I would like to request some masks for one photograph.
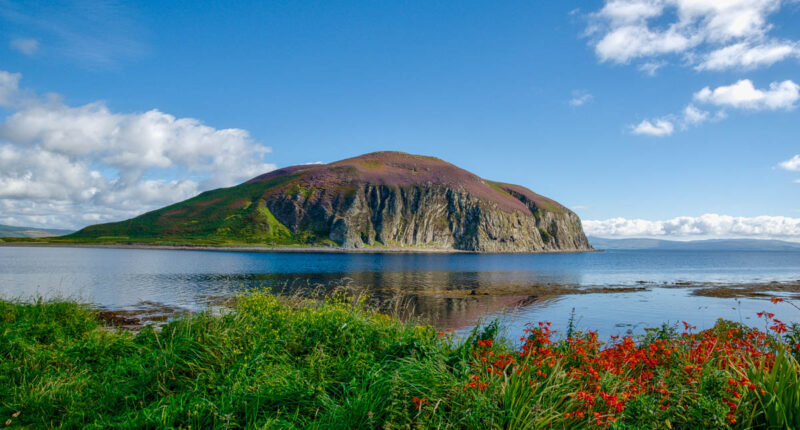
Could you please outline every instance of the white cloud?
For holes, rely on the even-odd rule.
[[[587,33],[591,36],[595,51],[601,61],[625,64],[641,59],[652,65],[654,58],[676,55],[684,57],[682,62],[693,65],[700,70],[719,70],[737,67],[750,68],[770,65],[798,54],[795,42],[779,42],[768,36],[772,26],[768,19],[781,8],[781,0],[606,0],[603,8],[591,15]],[[642,65],[643,70],[648,71],[654,68]]]
[[[657,74],[658,70],[665,66],[667,62],[659,61],[650,61],[642,64],[638,66],[638,69],[643,72],[650,76],[654,76]]]
[[[589,93],[581,91],[573,91],[573,95],[572,99],[570,99],[569,103],[571,106],[578,107],[583,105],[593,100],[593,96]]]
[[[779,167],[786,170],[793,171],[800,171],[800,153],[788,160],[779,163]]]
[[[73,228],[90,224],[113,221],[132,217],[141,213],[133,210],[125,210],[105,207],[99,210],[95,207],[68,202],[0,199],[0,224],[48,228],[55,227]]]
[[[602,61],[612,61],[620,63],[627,63],[636,58],[655,56],[672,53],[683,52],[694,44],[691,40],[672,30],[662,33],[654,33],[644,26],[634,25],[617,28],[607,34],[597,44],[595,49]]]
[[[270,166],[254,161],[260,158],[253,156],[266,154],[270,150],[253,142],[247,131],[239,129],[214,129],[193,118],[179,118],[154,110],[142,113],[126,114],[113,113],[102,103],[97,102],[78,107],[72,107],[57,103],[40,104],[17,111],[0,126],[0,137],[20,145],[33,146],[58,154],[75,157],[89,155],[96,158],[99,162],[129,172],[140,172],[152,168],[165,169],[175,167],[182,167],[195,172],[214,172],[214,177],[209,179],[212,185],[231,184],[233,177],[254,176],[269,170]]]
[[[604,7],[599,14],[604,15],[617,25],[634,24],[643,22],[647,19],[660,15],[663,11],[663,3],[659,1],[645,0],[611,0],[606,2]]]
[[[13,111],[0,125],[0,200],[3,204],[0,219],[49,220],[57,227],[78,227],[92,221],[75,215],[82,212],[102,221],[123,218],[187,198],[207,189],[232,185],[274,169],[274,165],[264,162],[264,157],[271,149],[254,141],[245,129],[215,129],[194,118],[178,118],[155,109],[141,113],[116,113],[100,102],[74,107],[65,104],[57,98],[41,99],[18,89],[20,75],[0,71],[0,104]]]
[[[677,217],[669,220],[655,221],[636,219],[615,218],[604,220],[586,220],[582,222],[587,235],[606,237],[651,237],[682,238],[760,238],[769,239],[800,240],[800,218],[793,218],[778,216],[737,217],[714,214],[706,214],[699,217]]]
[[[790,109],[795,107],[795,103],[800,97],[800,86],[792,81],[774,82],[770,84],[769,89],[765,90],[756,89],[751,80],[745,79],[728,86],[721,86],[711,90],[708,86],[694,94],[694,99],[701,102],[713,104],[719,106],[753,110],[767,110]]]
[[[713,89],[706,87],[695,93],[693,99],[697,102],[714,105],[721,108],[729,108],[754,111],[765,110],[793,109],[800,96],[800,86],[792,81],[774,82],[770,84],[769,89],[763,90],[756,89],[751,81],[745,79],[728,86],[721,86]],[[683,110],[679,115],[669,115],[653,120],[646,119],[636,125],[630,127],[632,134],[656,136],[662,137],[671,135],[677,126],[680,130],[685,130],[693,126],[697,126],[708,121],[718,121],[727,118],[726,110],[721,109],[714,113],[703,110],[690,103]]]
[[[21,78],[21,74],[17,73],[11,73],[0,70],[0,107],[9,107],[15,104],[20,92],[19,87],[19,82]]]
[[[790,57],[800,57],[800,48],[797,43],[788,43],[772,42],[761,45],[752,45],[748,43],[742,42],[715,50],[707,54],[701,63],[694,67],[698,70],[722,70],[739,67],[745,69],[753,69],[762,66],[769,66]]]
[[[695,125],[700,124],[708,120],[710,114],[706,111],[701,110],[690,104],[684,108],[683,115],[684,123],[688,125]]]
[[[48,42],[47,54],[65,57],[92,68],[109,68],[123,61],[135,59],[147,54],[148,48],[145,42],[149,32],[134,8],[117,1],[72,0],[56,2],[34,2],[0,1],[0,27],[7,23],[39,36]],[[36,39],[17,39],[20,46],[14,48],[28,55],[34,54],[39,46]]]
[[[9,46],[13,49],[23,54],[30,56],[36,53],[39,47],[39,43],[37,39],[23,38],[16,38],[9,41]]]
[[[770,27],[766,17],[780,9],[780,0],[678,0],[674,3],[680,16],[679,21],[682,25],[696,24],[701,27],[700,32],[705,32],[704,37],[713,41],[725,41],[738,38],[759,37],[766,35]]]
[[[644,120],[638,124],[631,127],[631,133],[638,135],[646,135],[658,137],[670,136],[674,131],[674,124],[670,121],[666,119],[657,119],[652,121],[648,120]]]

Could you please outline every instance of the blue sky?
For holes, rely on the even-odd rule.
[[[0,70],[6,71],[6,98],[0,135],[0,165],[6,150],[6,178],[0,173],[0,223],[72,227],[123,218],[215,186],[230,185],[260,170],[307,162],[327,162],[367,152],[390,149],[437,156],[490,179],[521,184],[572,207],[584,220],[597,221],[589,229],[607,236],[770,237],[800,241],[800,162],[790,162],[800,151],[800,132],[796,82],[800,82],[800,2],[769,0],[695,2],[690,0],[623,0],[568,2],[408,1],[240,2],[236,5],[200,2],[78,2],[25,4],[0,0]],[[147,147],[137,135],[155,122],[174,137]],[[72,178],[36,170],[50,162],[67,163]],[[86,137],[76,124],[92,127],[104,130]],[[224,158],[214,153],[219,146],[231,147]],[[246,133],[228,137],[227,129]]]

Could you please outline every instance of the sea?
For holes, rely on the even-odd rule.
[[[644,333],[646,329],[667,326],[682,327],[683,320],[701,329],[711,327],[721,318],[763,328],[763,322],[755,314],[765,309],[790,324],[800,319],[800,251],[716,251],[610,250],[602,252],[537,254],[256,252],[208,250],[124,249],[73,247],[26,247],[0,246],[0,299],[26,301],[57,298],[77,300],[102,309],[159,317],[151,321],[161,321],[183,313],[217,309],[233,297],[261,289],[276,294],[323,295],[341,291],[362,296],[376,307],[462,334],[496,319],[510,338],[518,337],[528,326],[546,320],[563,334],[571,323],[575,330],[596,331],[603,337]],[[781,297],[785,301],[773,304],[771,297]]]

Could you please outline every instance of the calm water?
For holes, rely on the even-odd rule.
[[[800,281],[800,252],[631,251],[609,251],[600,253],[523,255],[274,253],[68,248],[0,247],[0,296],[6,298],[51,297],[56,296],[76,298],[112,309],[134,309],[157,304],[193,310],[206,308],[210,300],[260,286],[285,291],[322,285],[347,285],[367,288],[380,298],[404,291],[418,313],[428,316],[439,326],[467,329],[480,319],[499,317],[515,336],[528,323],[547,319],[562,330],[573,307],[579,327],[600,330],[602,335],[618,334],[682,320],[707,328],[719,317],[755,324],[754,313],[765,308],[789,321],[800,321],[800,312],[786,304],[774,305],[764,298],[722,298],[693,296],[694,288],[676,288],[669,285],[688,283],[700,286],[709,286]],[[561,294],[566,287],[578,291],[600,287],[638,287],[644,291],[580,294]],[[798,294],[784,291],[775,295],[791,297]]]

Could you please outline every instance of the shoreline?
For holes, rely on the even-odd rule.
[[[773,297],[800,302],[800,280],[779,281],[730,283],[688,282],[683,281],[668,283],[638,281],[635,285],[600,285],[544,284],[519,288],[499,288],[432,289],[408,291],[389,289],[373,290],[367,287],[347,287],[343,290],[355,295],[373,292],[389,293],[392,298],[386,302],[400,298],[424,297],[448,300],[500,300],[514,298],[519,302],[503,306],[504,309],[512,309],[536,299],[580,295],[606,295],[650,292],[655,289],[679,289],[688,291],[689,296],[729,300],[750,299],[768,300]],[[97,312],[100,319],[114,327],[135,332],[149,325],[158,328],[177,317],[196,314],[199,310],[192,310],[184,304],[145,300],[133,306],[105,305],[72,298],[77,302]],[[239,298],[249,296],[252,292],[236,294],[224,294],[203,296],[209,308],[231,308]],[[290,298],[300,290],[276,290],[269,293],[279,297]],[[320,299],[338,288],[332,288],[327,294],[317,296],[313,289],[307,289],[315,299]],[[462,325],[452,325],[440,326],[430,321],[435,327],[462,329]],[[433,316],[421,314],[416,317],[426,318]],[[0,298],[0,302],[8,299]],[[465,326],[473,326],[472,322]]]
[[[205,245],[160,245],[138,244],[96,244],[74,243],[47,243],[25,242],[0,242],[0,247],[37,247],[123,249],[198,251],[247,252],[280,253],[326,253],[349,254],[477,254],[485,255],[522,254],[566,254],[600,252],[605,252],[597,249],[583,250],[534,251],[528,252],[497,252],[475,251],[440,248],[406,248],[396,247],[374,248],[351,248],[311,246],[307,247],[279,247],[238,245],[225,245],[221,246]]]

